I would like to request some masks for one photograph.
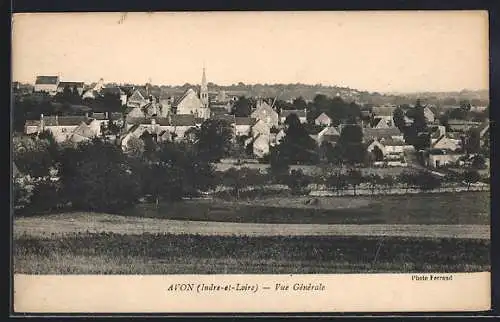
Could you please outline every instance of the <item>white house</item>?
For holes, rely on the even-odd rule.
[[[336,143],[340,137],[340,133],[339,132],[336,128],[332,126],[327,126],[329,127],[326,127],[322,130],[316,135],[316,141],[320,146],[323,142]]]
[[[190,88],[180,97],[174,101],[172,105],[172,109],[174,109],[176,114],[189,115],[193,115],[196,117],[206,119],[210,118],[210,109],[204,105],[202,101],[194,90]]]
[[[260,158],[264,156],[269,153],[270,143],[270,136],[268,135],[262,134],[258,134],[253,141],[253,152],[256,157]]]
[[[269,128],[273,127],[273,126],[277,127],[279,124],[279,117],[277,112],[272,109],[270,105],[263,101],[259,101],[255,110],[251,113],[250,117],[259,120],[261,120],[267,124]]]
[[[327,114],[323,112],[315,119],[315,124],[318,125],[326,126],[330,126],[332,122],[332,120]]]
[[[34,88],[34,92],[45,92],[51,95],[56,95],[59,84],[60,81],[59,76],[37,76],[35,82]]]
[[[432,144],[432,149],[436,149],[445,150],[455,151],[461,149],[461,141],[459,140],[450,138],[445,135],[443,135]]]
[[[270,134],[270,126],[266,122],[262,120],[259,120],[252,126],[251,131],[252,135],[254,138],[258,136],[258,135],[262,135],[269,136]]]
[[[246,136],[250,135],[252,126],[255,122],[256,121],[248,117],[236,117],[235,120],[235,132],[236,136]]]
[[[280,123],[284,123],[286,119],[289,115],[294,114],[298,117],[300,122],[303,123],[307,123],[307,113],[306,109],[302,109],[304,110],[282,110],[281,112],[280,119]]]

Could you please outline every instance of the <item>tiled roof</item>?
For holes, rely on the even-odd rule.
[[[35,84],[46,85],[55,85],[58,83],[59,79],[59,77],[57,76],[37,76],[36,79]]]
[[[287,118],[290,114],[295,114],[299,117],[306,117],[306,114],[304,110],[282,110],[281,113],[281,117]]]
[[[26,120],[25,125],[26,126],[39,126],[40,124],[40,120]]]
[[[62,117],[58,117],[58,125],[65,126],[77,125],[81,123],[81,122],[85,122],[88,118],[84,116],[60,116]]]
[[[223,120],[228,122],[232,124],[236,123],[235,116],[233,115],[223,114],[221,115],[216,115],[213,117],[211,118],[218,120]]]
[[[175,115],[171,115],[171,125],[176,126],[195,126],[196,124],[194,115],[188,114],[173,114]]]
[[[248,117],[236,117],[235,120],[236,125],[251,125],[255,124],[255,119]]]
[[[123,113],[119,112],[114,112],[110,113],[110,119],[113,120],[118,120],[123,118]]]
[[[141,117],[127,117],[126,121],[127,123],[136,125],[143,124],[150,124],[151,122],[151,118]]]
[[[63,87],[67,86],[71,87],[75,86],[83,88],[84,86],[84,82],[65,82],[61,81],[60,83],[59,81],[58,87]]]
[[[120,95],[122,95],[126,93],[121,89],[118,87],[104,87],[106,88],[102,88],[102,90],[101,90],[103,94]]]
[[[393,107],[379,106],[378,107],[374,107],[373,106],[372,111],[375,115],[384,116],[392,116],[393,112],[396,108],[397,107]]]
[[[73,135],[74,134],[89,138],[93,137],[96,133],[84,122],[83,122],[73,131]]]
[[[393,136],[396,136],[401,134],[400,130],[396,127],[392,127],[388,128],[364,128],[363,131],[363,135],[365,139],[378,138],[389,138]]]
[[[191,92],[196,93],[192,88],[190,88],[184,92],[182,96],[175,98],[175,99],[172,105],[174,107],[178,106],[179,103]]]

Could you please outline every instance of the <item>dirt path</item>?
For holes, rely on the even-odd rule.
[[[14,238],[23,234],[42,237],[48,237],[65,233],[90,232],[109,232],[126,234],[157,233],[186,234],[214,235],[227,236],[233,235],[244,236],[303,236],[307,235],[316,236],[389,236],[412,237],[454,238],[477,239],[490,239],[490,227],[486,225],[389,225],[383,224],[365,225],[339,224],[331,225],[309,224],[261,224],[170,220],[164,219],[128,217],[104,214],[73,213],[41,217],[15,218],[13,227]]]

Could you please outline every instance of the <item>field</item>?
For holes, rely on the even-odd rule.
[[[293,237],[281,236],[256,237],[153,234],[148,233],[137,235],[106,233],[74,233],[63,236],[39,238],[26,235],[16,238],[14,245],[14,272],[30,274],[212,274],[277,274],[310,273],[433,272],[468,272],[489,270],[489,241],[472,239],[439,239],[388,237],[297,236]]]
[[[204,274],[248,274],[411,272],[466,272],[490,270],[489,193],[454,194],[401,196],[385,196],[382,203],[380,197],[351,199],[347,197],[322,199],[319,207],[307,207],[300,198],[291,199],[285,204],[279,204],[272,198],[260,201],[258,205],[243,201],[238,202],[199,200],[155,207],[146,204],[127,215],[116,215],[93,213],[65,213],[39,216],[15,217],[13,231],[14,272],[33,274]]]
[[[189,201],[177,204],[160,205],[157,209],[156,205],[142,204],[126,213],[138,217],[149,217],[184,220],[253,223],[319,224],[461,224],[490,225],[490,197],[488,192],[469,192],[463,193],[419,194],[408,196],[403,195],[389,196],[357,197],[331,197],[319,198],[319,206],[309,206],[304,203],[308,198],[295,197],[281,198],[265,198],[250,202],[244,201],[235,202],[216,200],[201,200]]]

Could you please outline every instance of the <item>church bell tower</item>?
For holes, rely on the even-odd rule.
[[[202,79],[201,83],[200,94],[200,99],[204,107],[208,107],[209,103],[208,94],[208,88],[206,78],[205,67],[203,67]]]

